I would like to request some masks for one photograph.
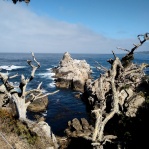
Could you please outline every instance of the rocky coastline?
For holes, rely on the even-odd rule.
[[[144,37],[142,41],[139,37],[143,35],[138,36],[139,43],[132,48],[125,56],[119,59],[113,51],[113,57],[106,61],[112,66],[109,70],[100,65],[99,69],[103,72],[98,79],[92,80],[91,76],[92,70],[85,60],[77,60],[72,58],[70,54],[66,52],[57,67],[53,68],[56,86],[58,88],[66,88],[81,92],[80,100],[84,101],[90,116],[90,121],[88,121],[84,118],[79,119],[75,118],[72,120],[68,121],[68,126],[65,130],[65,136],[62,137],[54,135],[50,126],[46,123],[44,119],[39,119],[36,121],[32,121],[26,118],[26,110],[31,110],[35,112],[41,111],[39,107],[40,102],[44,102],[44,106],[43,111],[48,106],[47,96],[51,94],[43,95],[40,88],[41,84],[37,87],[35,95],[35,90],[29,92],[25,92],[26,84],[33,79],[35,70],[39,68],[40,64],[35,58],[34,54],[32,54],[37,66],[31,65],[31,61],[27,62],[32,68],[31,79],[25,79],[23,75],[20,85],[20,88],[22,92],[21,95],[17,93],[8,81],[9,77],[0,73],[2,84],[0,87],[1,94],[0,95],[0,134],[2,139],[0,143],[7,144],[8,148],[22,149],[20,143],[19,145],[11,139],[9,138],[9,134],[16,134],[22,138],[23,142],[28,146],[24,146],[24,149],[36,148],[49,149],[71,149],[82,148],[95,149],[120,148],[118,149],[127,148],[140,148],[147,145],[147,140],[143,135],[148,127],[147,114],[149,111],[149,93],[148,89],[149,85],[149,77],[144,73],[144,69],[149,66],[149,64],[141,63],[143,64],[138,65],[133,62],[134,56],[134,51],[142,45],[145,41],[149,40],[148,32],[142,36]],[[16,114],[13,113],[12,107],[16,109]],[[20,108],[21,105],[26,106],[26,109]],[[31,98],[23,98],[29,94]],[[33,110],[30,106],[32,102],[34,108]],[[20,104],[19,100],[25,100]],[[27,140],[33,142],[31,143],[27,142]],[[20,141],[18,136],[17,141]],[[139,131],[140,127],[142,131]],[[136,130],[135,132],[132,128]],[[144,128],[142,128],[143,124]]]

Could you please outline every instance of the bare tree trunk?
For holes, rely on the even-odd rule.
[[[15,104],[19,119],[24,120],[26,119],[26,111],[27,113],[26,109],[27,111],[27,106],[25,104],[25,99],[20,98],[17,93],[13,93],[12,96],[13,97],[11,97]]]
[[[4,85],[0,87],[1,92],[5,93],[9,100],[12,100],[16,107],[16,110],[18,114],[19,119],[24,120],[26,119],[26,116],[27,108],[31,102],[32,102],[37,99],[42,98],[49,95],[54,94],[59,91],[56,91],[52,93],[43,94],[40,88],[41,86],[41,82],[38,86],[37,89],[32,90],[28,91],[26,91],[27,84],[31,81],[33,80],[36,71],[40,66],[40,64],[36,59],[34,55],[34,53],[32,53],[32,55],[34,62],[38,65],[36,66],[33,65],[31,60],[27,60],[27,62],[32,69],[30,78],[25,79],[25,76],[23,75],[21,75],[21,79],[19,87],[21,91],[21,93],[19,93],[16,91],[14,86],[9,83],[8,79],[10,79],[18,76],[19,75],[9,76],[5,74],[0,73],[0,79],[2,80],[3,84]],[[26,101],[26,97],[27,97],[30,96],[30,100]],[[36,91],[36,95],[35,93]]]

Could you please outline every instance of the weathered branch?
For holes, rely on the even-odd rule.
[[[112,53],[114,57],[115,60],[116,58],[116,56],[113,50]]]
[[[18,74],[16,74],[12,76],[9,76],[9,80],[10,79],[14,78],[18,76]]]
[[[108,62],[112,65],[114,60],[111,58],[108,60],[106,61]]]
[[[32,51],[32,55],[34,62],[38,65],[36,66],[33,65],[31,60],[27,60],[27,62],[31,67],[32,69],[30,79],[27,78],[26,80],[25,77],[22,73],[21,77],[21,81],[19,86],[21,90],[21,96],[24,97],[25,97],[26,93],[25,94],[26,90],[26,87],[29,82],[33,79],[36,71],[40,66],[40,64],[36,59],[33,52]]]
[[[108,71],[108,69],[100,64],[99,62],[95,61],[99,66],[100,67],[95,67],[98,69],[102,71],[106,71],[104,72]]]
[[[36,95],[35,96],[34,92],[30,93],[27,93],[31,96],[29,101],[27,102],[26,103],[27,108],[29,104],[35,100],[46,97],[46,96],[55,94],[60,91],[58,90],[51,93],[48,93],[44,94],[40,91],[39,90],[35,90],[33,91],[38,91],[40,92]]]
[[[107,142],[105,141],[110,141],[110,138],[106,139],[108,138],[104,137],[104,130],[105,126],[110,119],[117,113],[118,115],[119,111],[119,100],[117,91],[115,83],[115,78],[118,72],[118,70],[120,70],[119,71],[124,69],[119,59],[114,53],[113,51],[113,54],[115,59],[112,64],[111,67],[110,73],[111,81],[111,86],[113,98],[113,107],[109,113],[104,117],[103,116],[103,111],[101,109],[93,110],[92,112],[96,113],[95,114],[96,120],[95,124],[95,128],[92,139],[93,143],[98,143],[95,145],[99,145],[101,149],[103,147],[103,143]],[[120,68],[122,69],[118,69],[118,68]]]
[[[142,46],[142,45],[145,41],[149,40],[149,33],[145,33],[143,36],[142,34],[137,36],[139,41],[139,43],[138,44],[134,44],[134,46],[128,54],[124,57],[123,57],[121,61],[124,67],[130,66],[129,65],[132,59],[133,60],[134,59],[133,56],[134,51],[141,46]],[[141,37],[143,37],[142,41],[141,39],[140,36]]]
[[[94,110],[91,112],[95,114],[95,117],[96,119],[94,132],[92,137],[92,141],[95,142],[97,138],[97,136],[100,130],[100,126],[102,121],[102,114],[100,109],[96,109],[98,110]]]
[[[8,75],[1,73],[0,74],[0,79],[2,80],[3,84],[7,84],[6,83],[8,80]]]
[[[32,51],[32,55],[34,62],[38,65],[36,66],[33,65],[31,60],[27,60],[27,63],[32,67],[31,76],[29,80],[30,81],[34,78],[35,72],[40,66],[40,64],[36,59],[33,52]]]
[[[141,84],[142,78],[145,75],[143,71],[145,67],[149,67],[149,64],[144,64],[144,63],[140,65],[133,64],[132,61],[134,57],[134,51],[139,47],[147,40],[149,40],[149,33],[147,33],[143,35],[138,35],[139,42],[138,44],[134,44],[134,46],[130,51],[126,49],[118,48],[116,49],[120,49],[129,52],[123,57],[121,61],[112,50],[112,53],[114,57],[114,58],[109,59],[108,61],[111,65],[111,69],[110,70],[104,69],[104,67],[97,62],[96,63],[100,66],[96,68],[104,71],[106,72],[99,77],[99,78],[92,82],[92,84],[88,83],[86,89],[85,98],[88,97],[88,98],[87,102],[90,104],[92,111],[95,120],[94,125],[94,130],[92,136],[92,144],[94,148],[103,149],[107,141],[112,143],[113,142],[114,142],[117,137],[112,135],[105,135],[105,130],[104,130],[107,125],[108,122],[116,115],[120,114],[120,112],[121,112],[127,116],[135,116],[136,114],[136,109],[142,104],[145,99],[141,95],[137,94],[137,91],[141,89],[139,85]]]
[[[15,89],[14,85],[13,85],[9,82],[9,78],[10,79],[14,78],[18,76],[18,74],[14,75],[9,77],[8,74],[6,74],[0,73],[0,78],[3,84],[0,87],[0,92],[6,94],[6,97],[14,102],[16,106],[16,111],[17,109],[19,119],[24,120],[26,119],[26,113],[28,105],[33,101],[43,97],[57,93],[59,91],[56,91],[52,93],[43,94],[41,87],[42,83],[39,84],[37,88],[37,89],[32,90],[28,91],[26,91],[27,84],[33,79],[36,71],[40,66],[40,64],[36,59],[34,55],[34,53],[32,53],[32,57],[34,62],[38,65],[37,66],[33,65],[31,60],[27,60],[27,62],[32,69],[31,71],[31,75],[29,79],[27,77],[27,80],[23,74],[21,76],[21,80],[19,86],[21,92],[18,93]],[[26,102],[26,98],[29,97],[30,95],[30,100],[27,100]]]
[[[118,49],[125,51],[130,52],[130,50],[119,47],[115,47]]]
[[[42,82],[38,85],[37,89],[41,89]]]

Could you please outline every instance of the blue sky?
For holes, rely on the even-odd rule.
[[[133,47],[133,43],[138,43],[137,36],[139,34],[143,34],[149,31],[149,0],[43,0],[32,0],[27,6],[24,2],[14,5],[11,0],[1,0],[0,3],[0,52],[29,52],[31,51],[40,53],[62,53],[67,51],[71,53],[111,53],[112,49],[115,53],[119,53],[124,52],[118,49],[115,47],[120,47],[130,49]],[[142,50],[145,51],[149,50],[149,44],[147,41],[138,51]]]

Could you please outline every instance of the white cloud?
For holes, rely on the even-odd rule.
[[[117,52],[122,52],[116,49],[116,47],[131,48],[133,43],[138,41],[137,40],[131,39],[112,39],[96,33],[82,25],[78,24],[71,24],[67,22],[64,22],[48,18],[41,16],[39,16],[33,12],[32,12],[27,8],[20,5],[13,5],[12,2],[2,1],[0,3],[0,52],[27,52],[34,51],[32,52],[51,53],[63,53],[67,51],[71,53],[109,53],[113,50]]]

